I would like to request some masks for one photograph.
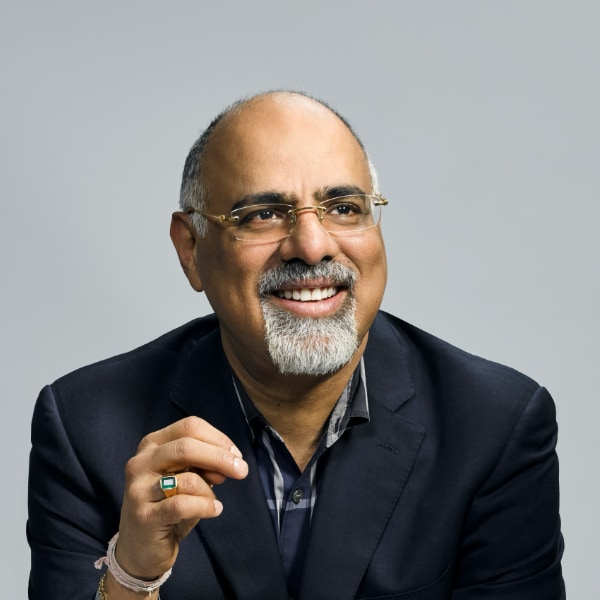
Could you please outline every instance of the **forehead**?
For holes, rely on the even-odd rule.
[[[258,193],[275,192],[298,198],[312,197],[331,187],[357,187],[368,193],[371,187],[367,163],[362,149],[348,128],[333,112],[313,100],[300,96],[289,95],[281,96],[276,95],[254,99],[228,116],[219,124],[206,148],[202,168],[211,206],[229,207],[241,196]]]

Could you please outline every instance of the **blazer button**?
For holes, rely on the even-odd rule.
[[[293,492],[292,499],[295,504],[298,504],[303,498],[303,494],[304,496],[302,489],[298,488]]]

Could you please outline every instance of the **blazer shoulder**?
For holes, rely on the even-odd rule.
[[[510,432],[534,396],[541,392],[548,410],[553,411],[554,405],[550,395],[533,379],[512,368],[467,352],[389,314],[381,313],[376,320],[369,338],[370,352],[370,369],[367,361],[367,378],[369,390],[373,387],[388,394],[404,387],[410,389],[407,401],[402,403],[402,415],[408,419],[426,426],[443,421],[456,431],[478,431],[484,436],[493,430],[506,434]],[[380,361],[384,366],[372,365]],[[405,378],[411,382],[408,386],[404,382]]]
[[[58,379],[40,393],[34,413],[34,424],[46,410],[43,406],[49,403],[60,417],[66,430],[80,437],[101,435],[102,428],[113,430],[117,427],[126,430],[129,426],[139,438],[146,431],[150,431],[178,417],[169,399],[185,357],[200,343],[207,340],[211,349],[218,343],[218,320],[211,315],[190,322],[150,342],[130,351],[78,369]]]
[[[414,374],[424,371],[432,375],[436,372],[447,381],[461,380],[466,385],[474,385],[478,387],[492,386],[497,389],[506,388],[510,390],[521,389],[527,394],[533,394],[540,386],[535,380],[523,373],[509,366],[482,357],[464,350],[393,315],[380,311],[373,328],[375,336],[374,342],[378,344],[385,338],[394,338],[393,343],[399,344],[405,348]]]
[[[369,337],[369,343],[386,356],[387,368],[374,367],[367,371],[367,385],[370,398],[388,407],[394,406],[389,398],[399,395],[397,390],[403,386],[404,376],[410,379],[410,395],[405,402],[396,404],[394,412],[397,416],[419,425],[426,431],[421,458],[435,456],[451,462],[445,466],[448,472],[457,467],[461,469],[461,477],[468,473],[476,488],[492,473],[508,447],[517,440],[533,448],[542,446],[548,441],[550,448],[554,447],[557,429],[554,402],[548,391],[531,378],[512,368],[480,357],[460,349],[391,315],[381,314],[376,321],[373,338]],[[371,359],[376,351],[371,347]]]

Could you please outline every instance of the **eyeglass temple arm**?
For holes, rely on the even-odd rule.
[[[215,219],[222,223],[233,223],[239,221],[239,216],[227,216],[223,214],[219,215],[211,214],[196,208],[188,208],[186,211],[187,214],[196,213],[201,214],[206,217],[214,218]]]

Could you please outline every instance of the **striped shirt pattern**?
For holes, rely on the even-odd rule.
[[[364,365],[362,359],[334,407],[318,447],[304,471],[300,471],[281,437],[256,408],[235,376],[233,380],[237,395],[253,436],[255,452],[260,479],[279,544],[279,548],[291,598],[297,597],[310,531],[311,518],[318,497],[320,474],[323,470],[329,448],[350,428],[370,421]]]

